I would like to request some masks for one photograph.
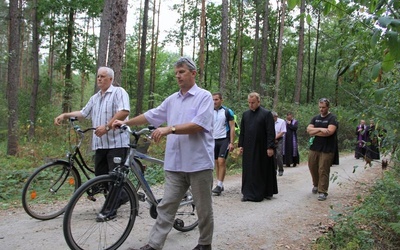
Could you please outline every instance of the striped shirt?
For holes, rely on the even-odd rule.
[[[157,127],[166,122],[168,126],[177,125],[192,122],[202,127],[203,131],[192,134],[168,134],[165,155],[164,169],[168,171],[179,172],[195,172],[214,168],[214,152],[213,125],[213,111],[214,107],[211,93],[195,85],[183,96],[180,91],[173,94],[164,100],[161,105],[144,113],[145,117],[149,123]]]
[[[82,115],[87,119],[92,119],[92,126],[96,128],[99,126],[107,124],[114,116],[119,111],[123,110],[130,111],[129,97],[126,91],[122,87],[118,87],[111,85],[102,97],[101,90],[92,96],[86,105],[81,111]],[[93,133],[92,148],[93,150],[102,149],[127,148],[129,141],[129,133],[120,133],[120,130],[111,130],[101,137],[95,136]],[[128,120],[128,116],[127,118],[124,120]]]

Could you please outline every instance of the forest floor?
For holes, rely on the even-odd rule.
[[[306,163],[290,168],[285,168],[284,176],[277,176],[279,193],[271,199],[256,203],[250,202],[241,202],[241,175],[228,176],[224,182],[225,190],[220,196],[213,196],[213,202],[215,227],[213,241],[213,250],[238,249],[236,250],[257,249],[279,250],[288,249],[311,249],[311,244],[319,237],[323,236],[334,225],[333,217],[338,214],[345,213],[355,206],[369,193],[369,189],[377,179],[382,177],[381,163],[375,162],[372,167],[364,167],[365,163],[361,160],[357,160],[351,155],[340,157],[340,165],[331,167],[331,173],[336,175],[337,179],[330,183],[329,195],[326,201],[317,201],[317,195],[311,193],[312,186],[311,177]],[[63,236],[62,227],[62,216],[48,221],[38,221],[28,216],[21,207],[0,211],[0,243],[1,249],[9,250],[26,249],[34,249],[49,250],[68,249]],[[130,247],[139,247],[147,243],[149,232],[154,222],[148,212],[148,204],[140,203],[140,211],[131,234],[120,249],[126,249]],[[164,250],[190,250],[197,244],[198,232],[197,228],[190,232],[184,233],[172,229],[165,243]],[[354,174],[353,166],[359,166]]]

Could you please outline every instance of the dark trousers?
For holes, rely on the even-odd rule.
[[[114,157],[120,157],[122,158],[122,162],[124,162],[127,155],[128,149],[129,148],[117,148],[113,149],[97,149],[95,153],[95,176],[107,174],[111,171],[116,167],[116,165],[113,160],[114,160]]]
[[[129,148],[117,148],[113,149],[100,149],[96,150],[95,157],[95,174],[96,176],[108,174],[110,172],[116,167],[116,165],[113,160],[114,160],[114,157],[121,157],[122,161],[122,163],[124,163],[127,155],[128,149]],[[128,196],[127,194],[123,189],[118,200],[119,204],[122,204],[128,201]]]

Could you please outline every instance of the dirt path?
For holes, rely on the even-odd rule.
[[[365,196],[368,188],[376,179],[381,177],[381,169],[378,162],[371,168],[364,169],[364,162],[355,159],[351,156],[347,156],[340,159],[340,165],[331,168],[331,174],[336,173],[338,177],[335,182],[330,184],[328,200],[322,202],[317,200],[317,196],[311,193],[312,184],[308,168],[304,163],[294,168],[286,168],[283,176],[278,178],[278,184],[279,194],[274,196],[272,200],[265,200],[259,203],[245,202],[240,201],[241,176],[228,176],[225,182],[225,192],[220,196],[214,198],[214,208],[215,226],[213,244],[213,250],[238,249],[309,249],[309,244],[324,233],[331,222],[331,216],[357,203],[357,195]],[[0,248],[5,250],[30,249],[53,250],[68,249],[62,233],[62,216],[49,221],[38,221],[29,217],[22,209],[0,211]],[[155,220],[150,218],[146,203],[140,203],[140,215],[136,220],[135,226],[130,236],[120,249],[125,249],[129,246],[139,247],[146,244],[149,231]],[[167,239],[164,250],[185,250],[192,249],[197,243],[198,229],[184,234],[173,229]],[[352,174],[353,166],[361,166]]]

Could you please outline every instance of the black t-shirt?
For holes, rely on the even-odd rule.
[[[310,146],[310,150],[327,153],[335,153],[337,149],[337,132],[338,124],[336,116],[330,113],[327,116],[323,117],[320,114],[312,118],[310,124],[313,124],[315,128],[328,128],[329,125],[333,125],[336,126],[336,130],[334,134],[330,136],[327,137],[315,136],[315,138],[312,145]]]

